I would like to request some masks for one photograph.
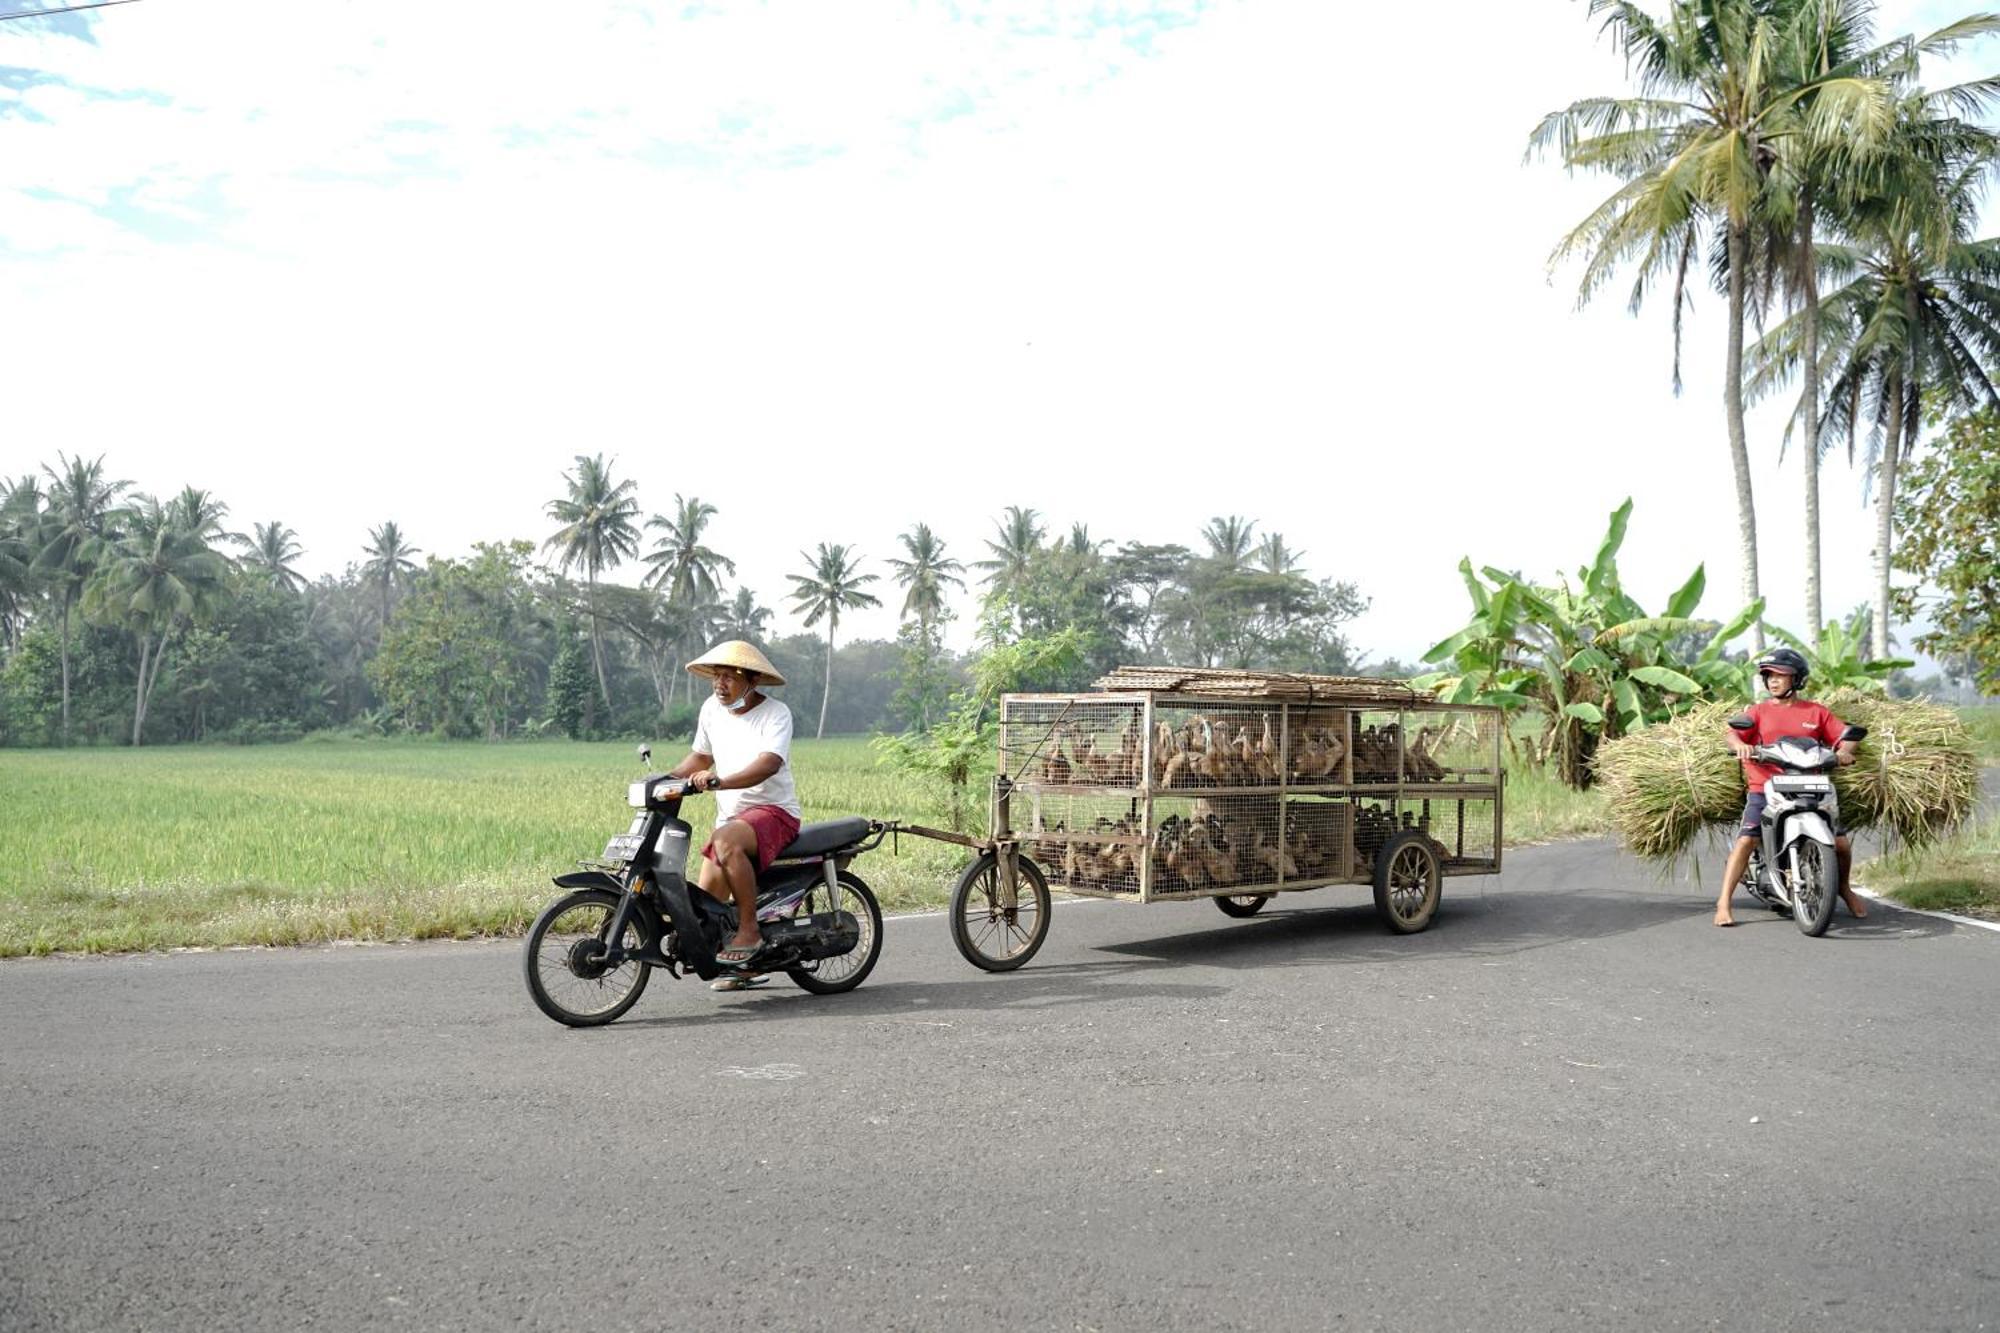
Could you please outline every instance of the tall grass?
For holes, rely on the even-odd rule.
[[[1884,893],[1909,906],[2000,920],[2000,816],[1990,809],[1970,821],[1952,836],[1924,849],[1903,848],[1870,862],[1859,876],[1872,890]]]
[[[598,852],[628,821],[624,784],[642,772],[629,746],[561,743],[515,745],[328,741],[275,746],[0,752],[0,956],[38,953],[473,936],[520,931],[553,893],[548,879]],[[794,758],[808,821],[854,814],[922,820],[933,815],[927,793],[877,765],[864,740],[799,742]],[[891,911],[939,902],[966,856],[962,849],[905,837],[898,857],[885,848],[856,866]],[[685,807],[699,839],[711,824],[712,804],[700,797]]]
[[[596,854],[628,822],[624,785],[642,772],[629,746],[552,743],[501,745],[340,740],[269,746],[0,752],[0,955],[482,936],[519,932],[554,894],[549,878]],[[863,738],[797,742],[793,759],[808,821],[855,814],[941,825],[944,789],[883,767]],[[896,856],[887,845],[855,865],[891,911],[940,906],[970,852],[951,845],[905,836]],[[1515,845],[1602,831],[1601,798],[1569,791],[1533,768],[1513,772],[1507,789],[1506,840]],[[698,838],[707,832],[713,806],[699,797],[685,807]]]

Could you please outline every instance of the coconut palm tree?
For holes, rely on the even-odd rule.
[[[392,594],[417,572],[413,557],[423,552],[409,543],[394,521],[388,521],[370,531],[370,545],[363,549],[368,558],[362,567],[363,576],[378,588],[380,603],[380,633],[385,635],[391,609]]]
[[[1304,553],[1289,548],[1281,534],[1273,532],[1268,534],[1255,550],[1255,559],[1258,570],[1265,574],[1276,576],[1295,574],[1301,572]]]
[[[825,678],[817,735],[823,738],[827,703],[830,698],[833,652],[839,618],[843,611],[881,605],[878,598],[862,590],[863,585],[878,580],[876,575],[858,573],[861,557],[844,545],[831,545],[821,542],[812,556],[801,553],[809,568],[809,574],[788,576],[795,585],[792,595],[797,610],[805,614],[804,626],[809,629],[824,618],[827,625],[827,648]]]
[[[984,580],[988,587],[986,601],[989,606],[1012,606],[1026,582],[1045,533],[1036,509],[1009,505],[1003,518],[996,522],[997,541],[987,541],[985,545],[993,557],[975,562],[975,567],[987,571]]]
[[[1819,363],[1819,241],[1823,218],[1838,235],[1845,204],[1868,193],[1895,135],[1837,136],[1802,134],[1779,139],[1767,239],[1775,249],[1769,271],[1783,283],[1788,304],[1799,316],[1800,355],[1805,365]],[[1923,55],[1949,54],[1967,39],[1995,30],[1993,16],[1974,16],[1919,39],[1903,38],[1873,46],[1871,5],[1864,0],[1799,0],[1799,15],[1776,50],[1788,69],[1778,81],[1808,88],[1796,108],[1809,126],[1818,112],[1818,83],[1838,76],[1885,80],[1893,90],[1915,78]],[[1820,376],[1802,376],[1800,397],[1785,435],[1788,444],[1795,426],[1805,443],[1802,453],[1806,547],[1804,597],[1807,621],[1815,634],[1824,623],[1821,596],[1820,464],[1827,445],[1821,431]],[[1943,90],[1939,101],[1973,113],[1980,95],[1975,88]],[[1771,385],[1755,373],[1761,355],[1752,350],[1752,398]]]
[[[762,644],[767,633],[767,625],[773,614],[769,609],[758,604],[754,592],[747,587],[739,587],[727,604],[721,630],[727,636]]]
[[[58,602],[62,744],[68,745],[70,732],[70,617],[112,531],[116,499],[131,483],[104,477],[103,456],[91,461],[59,455],[59,469],[44,467],[51,484],[48,499],[48,517],[42,544],[34,559],[34,568],[52,580]]]
[[[1588,98],[1547,116],[1530,137],[1530,157],[1555,149],[1568,169],[1611,172],[1625,182],[1557,245],[1550,264],[1585,259],[1578,300],[1585,303],[1624,265],[1637,271],[1629,303],[1635,313],[1651,286],[1668,277],[1673,282],[1674,382],[1678,390],[1680,333],[1689,269],[1707,252],[1726,289],[1728,326],[1724,399],[1728,444],[1736,491],[1744,601],[1760,597],[1755,507],[1744,427],[1744,335],[1759,229],[1769,223],[1772,171],[1788,138],[1830,143],[1844,136],[1867,142],[1885,129],[1891,113],[1883,81],[1850,72],[1811,76],[1783,53],[1802,45],[1796,32],[1817,22],[1816,7],[1804,0],[1673,0],[1665,19],[1656,19],[1630,0],[1590,0],[1589,7],[1638,73],[1641,96]]]
[[[889,559],[897,583],[908,591],[900,613],[905,620],[914,615],[917,621],[917,640],[909,649],[921,679],[940,654],[942,637],[936,626],[946,613],[944,590],[947,585],[964,588],[962,563],[944,555],[944,544],[926,524],[918,523],[911,531],[898,535],[909,559]],[[919,690],[919,720],[922,730],[930,730],[930,691]],[[1088,543],[1087,532],[1080,523],[1072,532],[1072,543],[1081,538]]]
[[[86,613],[102,623],[119,625],[134,633],[139,650],[132,744],[140,746],[148,708],[171,637],[182,625],[214,608],[226,591],[229,561],[210,547],[204,535],[203,512],[176,501],[163,505],[152,497],[144,497],[127,513],[124,529],[106,551],[83,596]]]
[[[17,648],[25,620],[27,605],[36,584],[33,562],[42,540],[45,522],[45,501],[37,475],[27,474],[12,482],[0,480],[0,647]]]
[[[1254,547],[1253,537],[1255,522],[1235,516],[1213,518],[1203,530],[1202,537],[1208,543],[1210,559],[1217,565],[1219,572],[1229,574],[1239,572],[1250,563]]]
[[[717,511],[714,506],[676,494],[673,516],[655,515],[646,522],[646,529],[660,529],[663,535],[644,559],[651,569],[646,581],[651,586],[663,587],[672,600],[712,600],[720,594],[720,573],[735,574],[735,563],[702,544],[702,532]]]
[[[898,536],[909,559],[891,558],[888,562],[895,573],[895,582],[908,591],[900,613],[903,618],[914,616],[926,631],[944,612],[945,585],[964,587],[962,562],[944,556],[944,544],[927,524],[919,523],[909,531]]]
[[[563,571],[581,565],[586,575],[594,663],[601,697],[608,710],[610,703],[603,655],[600,620],[594,603],[598,574],[638,554],[639,533],[635,521],[639,511],[634,495],[636,484],[630,480],[614,482],[604,456],[575,456],[576,469],[563,475],[568,494],[547,504],[546,514],[563,525],[543,545],[554,552]]]
[[[223,526],[231,508],[211,491],[188,485],[165,506],[173,523],[199,538],[212,549],[226,542],[248,546],[251,540],[243,534],[229,531]],[[217,551],[218,556],[232,564],[228,557]]]
[[[254,536],[242,563],[283,591],[295,593],[303,589],[307,580],[293,567],[292,562],[303,556],[304,552],[293,530],[275,520],[269,524],[253,523]]]
[[[1818,246],[1818,268],[1841,285],[1821,298],[1810,336],[1799,316],[1776,327],[1750,351],[1753,389],[1781,382],[1806,364],[1806,347],[1818,342],[1816,396],[1825,403],[1820,436],[1808,448],[1845,436],[1850,446],[1865,430],[1877,510],[1875,614],[1870,647],[1877,659],[1888,657],[1893,519],[1898,470],[1915,446],[1926,406],[1954,409],[2000,402],[1985,368],[2000,359],[2000,239],[1970,240],[1982,186],[2000,158],[2000,138],[1957,117],[1977,89],[1969,86],[1908,95],[1900,102],[1894,138],[1866,193],[1847,204],[1852,244]]]

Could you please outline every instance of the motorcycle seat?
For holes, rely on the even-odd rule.
[[[796,838],[778,854],[777,861],[820,855],[843,848],[861,840],[871,829],[871,821],[862,817],[850,817],[836,820],[803,825]]]

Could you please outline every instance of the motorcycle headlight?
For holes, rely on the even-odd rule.
[[[648,803],[648,790],[646,781],[631,783],[628,788],[628,806],[635,808],[645,808]]]

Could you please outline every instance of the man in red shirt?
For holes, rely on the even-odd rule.
[[[1854,763],[1855,742],[1840,739],[1846,726],[1823,705],[1797,696],[1809,672],[1804,656],[1789,648],[1778,648],[1757,661],[1758,675],[1769,697],[1746,710],[1754,725],[1748,731],[1728,733],[1728,743],[1742,763],[1748,793],[1738,839],[1726,861],[1723,886],[1715,910],[1714,925],[1725,927],[1735,925],[1730,901],[1760,836],[1766,781],[1781,770],[1749,758],[1754,747],[1790,736],[1812,737],[1836,748],[1840,766]],[[1850,839],[1836,827],[1836,850],[1840,895],[1853,917],[1866,917],[1866,907],[1849,885],[1852,858]]]

